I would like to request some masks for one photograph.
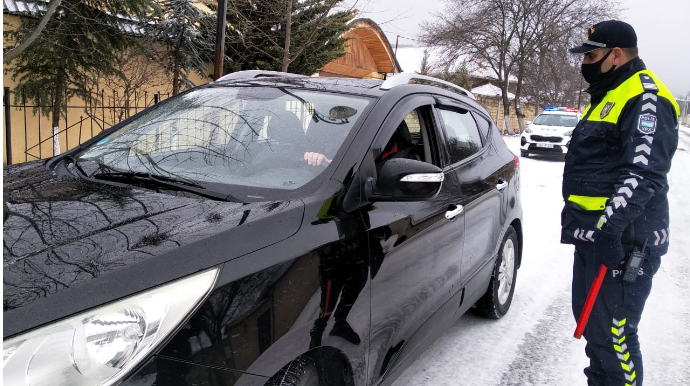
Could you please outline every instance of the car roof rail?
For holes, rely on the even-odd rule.
[[[305,75],[295,74],[291,73],[274,71],[256,70],[247,70],[243,71],[239,71],[228,74],[223,76],[216,80],[217,81],[237,80],[244,79],[251,79],[263,77],[308,77]]]
[[[379,89],[388,90],[400,85],[408,84],[413,80],[420,80],[449,87],[451,90],[476,100],[476,97],[469,91],[455,84],[433,77],[411,73],[399,73],[387,79]]]

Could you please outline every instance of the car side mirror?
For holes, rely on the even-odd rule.
[[[532,122],[533,121],[528,121],[530,120],[526,121],[526,125],[530,125]]]
[[[416,201],[423,200],[435,197],[440,192],[444,176],[443,171],[438,167],[428,163],[420,161],[402,158],[394,158],[384,162],[378,173],[378,177],[368,196],[369,201]]]

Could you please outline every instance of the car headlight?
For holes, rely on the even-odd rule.
[[[528,126],[525,130],[526,133],[531,133],[534,131],[529,127]]]
[[[93,385],[111,385],[119,381],[131,369],[142,360],[196,308],[214,286],[219,270],[215,268],[83,313],[18,336],[3,342],[3,384],[8,385],[26,385],[37,386],[60,385],[80,386]]]
[[[571,130],[566,132],[562,135],[569,137],[571,137],[573,133],[573,130]]]

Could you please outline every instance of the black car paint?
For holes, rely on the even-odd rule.
[[[213,201],[189,194],[99,185],[46,171],[41,162],[5,170],[4,338],[216,265],[223,268],[212,294],[154,356],[130,375],[123,385],[181,384],[230,385],[260,385],[291,360],[306,352],[336,356],[346,363],[355,385],[390,384],[432,337],[459,318],[486,290],[502,236],[511,224],[520,232],[519,173],[495,126],[490,128],[485,149],[459,165],[446,165],[444,137],[439,135],[441,161],[446,178],[440,195],[428,201],[363,203],[356,211],[344,210],[344,203],[362,177],[373,172],[367,164],[370,146],[381,151],[401,111],[401,100],[435,104],[431,96],[437,94],[469,108],[490,121],[484,108],[476,102],[431,86],[398,86],[384,93],[367,82],[341,81],[342,91],[380,97],[358,130],[354,128],[350,144],[339,151],[318,189],[306,198],[283,201],[244,204]],[[319,313],[327,302],[331,311],[344,307],[348,322],[361,339],[359,345],[330,334],[334,317],[321,335],[322,345],[310,350],[313,326],[319,321]],[[28,275],[41,278],[29,294],[12,296],[7,283],[19,283]],[[8,233],[13,220],[37,231],[35,235]],[[451,221],[443,216],[452,205],[464,205],[465,212]],[[30,219],[38,214],[53,226],[39,229]],[[9,253],[13,246],[34,242],[26,253]],[[403,286],[384,292],[391,280],[399,280]],[[510,184],[502,193],[494,189],[501,180]],[[335,280],[341,280],[342,294],[332,292]],[[91,254],[82,262],[77,258],[84,249]],[[137,205],[139,209],[128,214],[121,209]],[[433,114],[434,124],[441,128],[441,121]],[[421,266],[399,264],[416,260]],[[78,227],[78,222],[97,220],[92,223]],[[256,81],[269,86],[272,81]]]
[[[3,269],[4,279],[4,333],[5,337],[84,310],[222,263],[290,236],[299,228],[303,216],[302,201],[294,201],[243,204],[208,200],[192,195],[161,193],[138,188],[123,188],[87,182],[73,178],[55,176],[39,162],[18,166],[4,175],[5,192]],[[252,245],[241,242],[257,231],[267,236]],[[281,211],[281,219],[268,218],[272,211]]]

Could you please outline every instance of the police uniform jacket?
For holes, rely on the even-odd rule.
[[[672,95],[638,57],[623,65],[606,79],[590,89],[592,100],[573,132],[565,162],[562,192],[565,203],[561,220],[561,243],[590,246],[599,230],[621,235],[625,246],[642,245],[646,238],[652,253],[665,254],[669,240],[669,212],[667,194],[669,189],[667,176],[678,141],[678,126],[679,108]]]

